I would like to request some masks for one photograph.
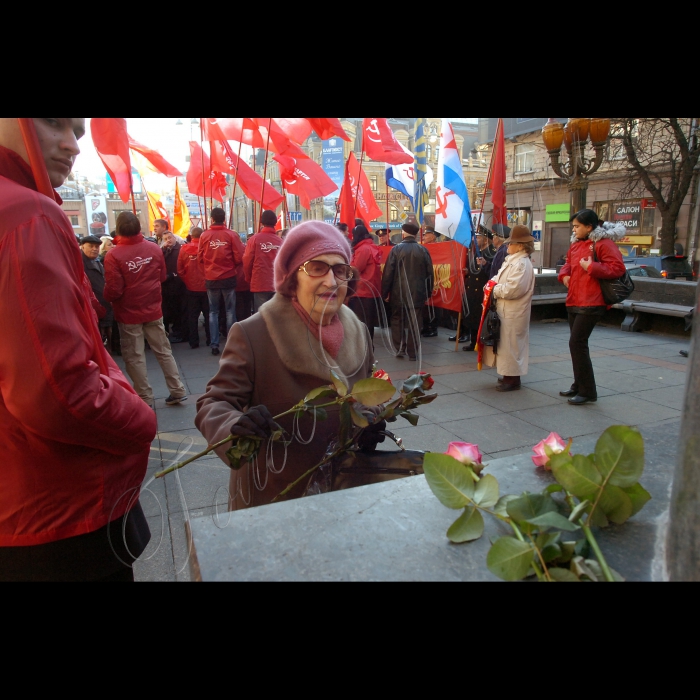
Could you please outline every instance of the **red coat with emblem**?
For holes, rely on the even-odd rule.
[[[356,288],[355,296],[362,298],[373,298],[381,295],[381,280],[382,276],[381,267],[382,254],[378,246],[374,243],[372,239],[365,239],[359,243],[354,247],[351,265],[359,270],[360,274],[360,280]]]
[[[200,239],[193,239],[191,243],[186,244],[181,247],[180,254],[178,260],[178,273],[185,283],[188,290],[192,292],[206,292],[206,281],[201,267],[198,258],[199,243]]]
[[[567,307],[587,307],[606,306],[599,283],[599,279],[615,279],[624,275],[626,269],[620,250],[614,242],[606,237],[595,242],[595,252],[596,262],[590,264],[587,271],[582,268],[580,264],[581,260],[588,258],[593,259],[593,241],[590,239],[574,242],[569,250],[566,261],[558,276],[559,281],[563,281],[563,277],[570,277],[568,294],[566,303]]]
[[[203,232],[200,238],[199,250],[198,254],[200,263],[203,267],[204,274],[206,281],[217,281],[227,279],[236,276],[238,266],[242,263],[245,249],[237,233],[221,225],[213,224],[210,228]]]
[[[145,476],[151,442],[157,432],[154,412],[136,394],[104,348],[91,304],[91,293],[72,226],[57,203],[36,192],[31,171],[16,154],[0,146],[0,324],[4,332],[0,346],[0,423],[2,427],[2,468],[0,472],[0,547],[41,545],[97,530],[126,513]]]
[[[275,291],[274,276],[274,263],[282,241],[273,227],[266,227],[249,239],[245,251],[243,266],[246,279],[250,285],[250,291],[254,293],[271,292]]]
[[[141,324],[155,321],[162,317],[162,294],[161,285],[167,278],[166,265],[162,251],[157,244],[145,240],[142,234],[132,237],[116,237],[116,246],[109,250],[104,261],[106,283],[103,298],[112,303],[116,320],[124,324]]]

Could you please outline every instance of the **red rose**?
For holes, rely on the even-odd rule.
[[[425,372],[420,372],[418,375],[425,378],[422,385],[422,389],[425,391],[428,391],[433,388],[435,382],[429,374]]]

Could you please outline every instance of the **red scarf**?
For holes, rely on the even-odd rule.
[[[322,327],[317,324],[313,320],[300,304],[295,297],[291,303],[301,319],[317,340],[321,341],[324,348],[331,356],[333,359],[337,359],[340,350],[344,339],[344,328],[337,313],[333,318],[330,324]]]

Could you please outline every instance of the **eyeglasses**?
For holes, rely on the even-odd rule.
[[[311,278],[320,278],[326,276],[331,268],[336,279],[343,281],[347,281],[353,279],[353,274],[351,266],[346,264],[341,264],[331,265],[319,260],[313,260],[305,262],[298,270],[303,271]]]

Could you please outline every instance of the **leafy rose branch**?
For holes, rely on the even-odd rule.
[[[495,541],[487,557],[487,566],[493,574],[506,581],[520,580],[534,573],[541,581],[619,581],[623,578],[610,568],[594,535],[592,527],[606,527],[611,523],[622,524],[641,510],[651,497],[638,482],[644,467],[644,445],[640,432],[625,426],[614,426],[605,431],[597,443],[595,453],[588,456],[571,454],[572,441],[565,443],[554,433],[534,448],[536,465],[551,470],[557,482],[547,487],[541,494],[499,495],[499,482],[491,475],[480,476],[484,467],[477,446],[454,442],[446,455],[427,454],[424,463],[425,476],[433,492],[445,506],[455,509],[464,508],[464,512],[447,532],[448,539],[456,543],[475,541],[484,534],[483,512],[507,524],[513,530],[515,537],[502,537]],[[584,538],[578,541],[562,541],[564,533],[583,531]],[[554,494],[563,495],[563,501],[554,498]],[[589,558],[592,551],[596,559]]]

